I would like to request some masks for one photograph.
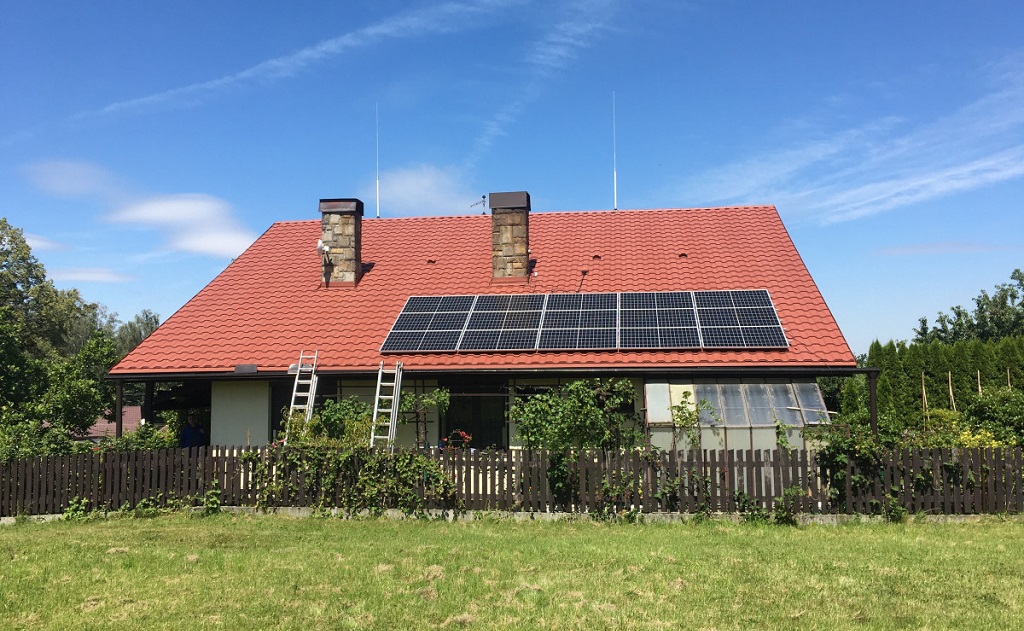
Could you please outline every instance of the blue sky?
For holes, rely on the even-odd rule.
[[[74,287],[127,319],[146,307],[168,318],[274,221],[316,218],[319,197],[361,197],[373,213],[378,119],[381,211],[384,216],[475,213],[472,203],[491,191],[530,190],[535,211],[612,208],[612,93],[620,209],[774,203],[855,352],[865,352],[872,339],[909,339],[918,318],[971,300],[1024,264],[1024,5],[1018,2],[698,2],[471,0],[440,3],[383,1],[280,3],[222,2],[0,2],[0,214],[25,231],[35,252],[59,287]]]

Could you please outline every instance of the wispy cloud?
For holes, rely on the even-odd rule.
[[[566,6],[565,17],[545,28],[540,36],[526,47],[520,66],[523,70],[524,79],[511,100],[485,122],[466,161],[467,166],[472,167],[486,154],[498,139],[507,134],[507,129],[516,122],[526,106],[540,96],[542,84],[553,79],[598,38],[610,28],[609,24],[615,12],[615,0],[581,0]]]
[[[774,202],[786,212],[827,223],[850,221],[894,209],[1024,176],[1024,77],[1024,53],[1005,58],[989,69],[993,87],[988,93],[936,120],[923,122],[892,117],[874,121],[861,127],[827,134],[777,150],[763,152],[693,176],[666,188],[666,194],[677,196],[683,192],[697,203],[721,203]]]
[[[134,280],[133,277],[121,274],[105,268],[58,268],[48,271],[48,276],[53,280],[60,282],[86,282],[109,283],[119,283]]]
[[[1009,250],[1013,248],[1002,245],[996,245],[977,242],[966,242],[949,241],[943,242],[912,244],[879,248],[872,251],[873,256],[922,256],[941,255],[980,254]]]
[[[126,202],[128,195],[123,184],[111,173],[102,167],[89,163],[74,161],[51,160],[36,163],[24,166],[23,171],[29,180],[38,190],[55,197],[67,199],[91,198],[107,204],[114,205]]]
[[[46,194],[65,199],[93,199],[111,210],[105,218],[112,222],[161,231],[165,239],[164,250],[177,251],[221,257],[235,257],[256,239],[256,235],[240,224],[231,206],[224,200],[205,194],[185,194],[154,196],[142,196],[130,193],[114,174],[95,164],[71,161],[46,161],[24,167],[24,172],[33,185]],[[43,237],[35,236],[42,248],[55,243]],[[121,254],[129,254],[133,248],[124,247]]]
[[[111,221],[158,229],[163,232],[170,249],[215,256],[230,257],[237,256],[251,244],[257,236],[242,226],[235,220],[231,206],[226,202],[215,197],[202,194],[180,194],[149,198],[116,211],[107,218]]]
[[[444,167],[424,164],[381,172],[381,215],[387,217],[402,216],[470,214],[474,211],[473,204],[481,201],[480,194],[469,191],[465,185],[462,171],[455,167]],[[362,191],[363,199],[375,200],[374,187],[367,187]],[[368,201],[367,206],[374,207],[375,201]],[[372,212],[368,208],[367,216]]]
[[[23,235],[26,242],[33,251],[49,251],[62,249],[66,246],[62,244],[42,236],[25,232]]]
[[[472,26],[479,18],[521,3],[524,0],[479,0],[467,2],[449,2],[429,6],[393,16],[376,23],[320,42],[291,53],[266,60],[235,73],[140,97],[114,102],[96,110],[81,112],[73,116],[73,120],[98,117],[151,107],[185,103],[192,104],[203,99],[244,85],[273,82],[299,74],[311,66],[342,54],[347,51],[370,46],[386,40],[411,38],[458,31]]]

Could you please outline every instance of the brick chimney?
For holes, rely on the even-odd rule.
[[[361,246],[361,220],[364,213],[364,205],[360,199],[320,199],[319,209],[322,214],[322,242],[325,247],[322,257],[323,279],[327,285],[346,286],[356,286],[362,275]]]
[[[491,193],[489,197],[489,203],[492,213],[492,277],[494,282],[526,282],[529,276],[529,227],[530,197],[528,191]]]

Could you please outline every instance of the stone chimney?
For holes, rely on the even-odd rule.
[[[362,275],[361,244],[361,220],[364,213],[364,205],[360,199],[320,199],[319,209],[322,214],[322,241],[324,248],[322,255],[323,279],[328,286],[356,286]]]
[[[491,193],[489,197],[489,203],[492,213],[492,276],[494,282],[524,282],[528,280],[530,255],[529,244],[529,227],[530,197],[528,191]]]

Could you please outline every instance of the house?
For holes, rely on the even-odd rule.
[[[101,416],[96,421],[86,432],[84,439],[95,443],[100,442],[103,438],[115,437],[117,428],[114,421]],[[122,432],[127,432],[136,431],[141,424],[143,419],[142,414],[142,406],[136,405],[122,406],[121,425]]]
[[[372,401],[379,364],[404,363],[404,390],[450,389],[452,405],[443,416],[429,418],[427,441],[433,444],[457,429],[471,433],[477,446],[516,447],[516,431],[505,415],[513,397],[586,376],[630,377],[637,390],[637,407],[657,446],[672,445],[671,405],[705,399],[715,410],[701,412],[704,447],[775,448],[777,421],[791,429],[791,444],[801,444],[797,429],[826,415],[815,377],[857,373],[854,356],[773,206],[532,213],[528,192],[491,193],[488,214],[464,216],[365,218],[361,200],[322,199],[319,220],[276,222],[237,259],[109,372],[118,386],[130,382],[175,382],[193,407],[209,409],[212,444],[266,444],[278,430],[293,389],[289,371],[303,351],[318,351],[319,399],[356,395]],[[398,444],[412,444],[413,427],[399,427]]]

